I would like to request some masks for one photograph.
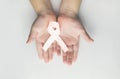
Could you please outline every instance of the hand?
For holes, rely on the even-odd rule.
[[[44,60],[46,63],[50,61],[51,59],[52,61],[53,56],[53,52],[56,51],[55,48],[56,45],[57,47],[56,43],[53,43],[49,49],[48,49],[46,53],[42,48],[44,44],[49,37],[50,36],[48,32],[47,31],[48,25],[50,21],[56,21],[56,16],[52,14],[45,14],[43,15],[39,15],[34,22],[31,28],[31,29],[27,42],[28,43],[33,42],[31,41],[36,40],[36,47],[38,51],[38,55],[40,59],[44,59]]]
[[[87,42],[93,42],[93,39],[91,38],[90,37],[83,26],[81,24],[78,18],[76,17],[78,16],[72,16],[74,17],[68,16],[65,14],[63,14],[59,16],[58,19],[59,25],[60,23],[61,32],[60,36],[66,44],[69,50],[65,53],[66,52],[62,52],[63,58],[63,62],[69,65],[70,65],[74,62],[76,61],[78,55],[79,43],[79,39],[81,35]]]

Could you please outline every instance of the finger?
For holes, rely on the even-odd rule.
[[[67,62],[67,54],[63,51],[62,50],[63,62],[64,63],[66,64]]]
[[[82,31],[81,34],[86,41],[89,42],[93,42],[94,40],[90,37],[86,31]]]
[[[53,52],[54,54],[53,49],[54,51],[53,45],[51,45],[48,50],[49,50],[49,60],[52,60],[53,58]]]
[[[79,43],[79,41],[77,44],[73,45],[74,54],[73,61],[74,63],[77,59],[78,55]]]
[[[37,32],[33,31],[31,31],[26,42],[27,44],[32,42],[36,37],[37,36]]]
[[[56,51],[57,49],[57,55],[60,56],[61,54],[61,49],[59,45],[57,43]]]
[[[48,56],[49,52],[50,51],[46,51],[42,50],[43,52],[43,54],[44,62],[47,63],[49,62],[49,54]]]
[[[74,54],[73,49],[73,45],[69,46],[68,47],[69,51],[65,52],[67,53],[67,63],[68,65],[72,65],[73,55],[74,55],[73,52]]]
[[[43,58],[42,53],[42,48],[43,44],[37,41],[36,42],[36,46],[38,53],[39,58],[42,59]]]

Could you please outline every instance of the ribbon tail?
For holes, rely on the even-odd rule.
[[[58,36],[56,40],[57,42],[65,53],[66,52],[68,51],[68,48],[62,39]]]
[[[43,47],[43,50],[46,52],[50,46],[54,41],[54,37],[52,36],[50,36],[46,42]]]

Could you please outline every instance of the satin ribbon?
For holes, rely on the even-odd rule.
[[[66,45],[59,35],[60,35],[60,32],[59,23],[55,22],[50,22],[48,26],[48,32],[50,35],[50,36],[45,43],[43,47],[44,52],[45,51],[49,50],[48,49],[54,41],[57,41],[58,44],[64,52],[68,51],[68,49]]]

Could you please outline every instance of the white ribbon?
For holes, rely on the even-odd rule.
[[[58,44],[64,52],[68,51],[68,49],[66,45],[63,40],[59,37],[60,33],[60,31],[59,24],[56,22],[50,22],[48,28],[48,33],[51,35],[46,42],[43,47],[43,50],[46,51],[47,51],[51,44],[55,41],[57,41]]]

